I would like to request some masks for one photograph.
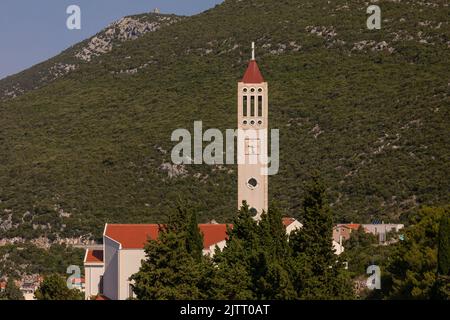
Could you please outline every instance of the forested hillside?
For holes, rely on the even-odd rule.
[[[201,221],[229,222],[236,212],[236,167],[199,165],[172,168],[170,157],[172,131],[179,128],[193,129],[193,121],[202,120],[204,128],[236,128],[236,87],[250,57],[250,42],[256,41],[258,63],[269,86],[270,127],[280,129],[280,173],[270,178],[269,194],[286,213],[299,218],[304,182],[313,170],[318,169],[326,183],[336,222],[366,222],[374,219],[394,221],[402,220],[405,214],[423,204],[436,205],[449,203],[450,187],[450,98],[450,33],[448,1],[377,1],[382,10],[382,30],[368,30],[366,26],[368,2],[359,0],[337,1],[315,0],[226,0],[223,4],[196,16],[182,17],[147,14],[126,20],[98,35],[97,40],[89,39],[47,62],[0,82],[0,238],[74,237],[83,236],[100,237],[105,222],[118,223],[165,222],[167,211],[180,199],[195,203]],[[57,62],[66,67],[56,76],[45,76]]]

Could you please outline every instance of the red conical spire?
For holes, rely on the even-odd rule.
[[[246,71],[242,80],[243,83],[250,83],[248,84],[260,83],[264,82],[264,79],[255,60],[251,60]]]
[[[252,44],[252,58],[250,62],[242,80],[243,83],[250,83],[248,84],[260,83],[264,82],[264,79],[260,71],[255,59],[254,42]]]

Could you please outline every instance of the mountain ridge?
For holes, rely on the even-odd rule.
[[[280,174],[270,178],[269,194],[286,213],[299,218],[303,184],[313,169],[319,169],[328,185],[331,204],[337,221],[404,220],[404,215],[421,205],[449,203],[448,135],[449,99],[448,71],[450,30],[446,15],[450,10],[444,0],[429,5],[421,1],[408,2],[378,1],[384,12],[382,30],[375,32],[365,29],[367,2],[353,0],[344,5],[323,1],[227,1],[212,9],[124,42],[59,78],[15,98],[0,102],[0,141],[3,146],[0,156],[0,237],[23,235],[33,239],[45,235],[68,237],[87,235],[98,237],[105,222],[165,222],[167,211],[174,206],[180,195],[197,207],[201,220],[229,221],[236,209],[236,168],[232,166],[174,166],[170,164],[171,132],[179,128],[192,129],[194,120],[203,120],[204,129],[212,127],[222,129],[235,127],[235,83],[241,78],[250,55],[250,42],[256,40],[258,61],[264,77],[269,83],[270,123],[273,128],[279,128],[281,137]]]
[[[36,89],[66,75],[77,68],[81,62],[91,62],[92,57],[97,57],[110,51],[122,42],[136,39],[148,32],[152,32],[183,19],[184,17],[171,14],[148,13],[129,16],[124,17],[110,24],[104,29],[93,36],[66,49],[54,57],[23,71],[0,80],[0,100],[4,100],[15,97],[28,91]],[[30,72],[39,74],[36,80],[32,75],[31,83],[22,78],[29,76]]]

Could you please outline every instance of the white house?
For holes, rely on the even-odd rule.
[[[103,235],[103,248],[99,249],[87,249],[84,260],[85,274],[85,298],[89,299],[94,296],[101,295],[103,299],[124,300],[133,296],[131,287],[130,276],[138,272],[141,265],[141,261],[145,258],[144,246],[149,239],[157,239],[159,228],[159,224],[106,224]],[[214,255],[215,245],[222,249],[225,245],[227,236],[227,225],[223,224],[200,224],[199,228],[203,235],[204,239],[204,245],[203,254]]]

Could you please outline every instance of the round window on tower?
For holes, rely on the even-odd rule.
[[[251,92],[255,92],[255,88],[251,88]]]
[[[258,92],[260,93],[264,90],[262,88],[258,88]]]
[[[243,91],[245,93],[249,90],[246,88],[244,88]]]
[[[253,215],[256,215],[257,214],[257,210],[253,207],[249,209],[249,213]]]
[[[250,178],[247,183],[247,186],[251,189],[253,189],[257,187],[258,185],[258,183],[256,179],[254,178]]]
[[[250,125],[254,125],[255,123],[255,121],[253,119],[250,123],[252,124]]]
[[[262,125],[262,121],[260,119],[258,122],[259,125]]]
[[[246,120],[244,120],[243,123],[245,125],[247,125],[248,121]]]

